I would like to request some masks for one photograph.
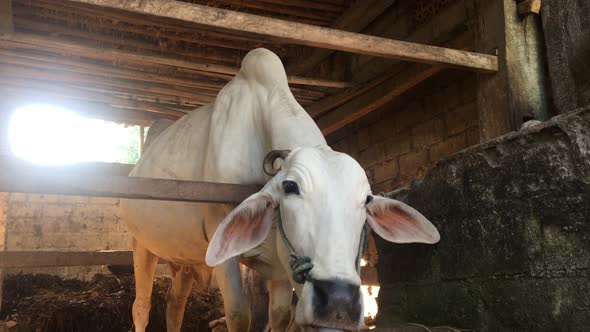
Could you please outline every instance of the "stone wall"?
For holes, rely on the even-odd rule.
[[[378,270],[380,283],[378,326],[385,327],[401,322],[416,322],[432,326],[447,325],[479,331],[585,331],[590,325],[590,194],[590,108],[557,117],[538,126],[507,135],[493,141],[461,152],[441,162],[428,173],[422,182],[417,182],[408,190],[397,191],[389,196],[404,200],[427,216],[440,229],[441,241],[436,245],[396,245],[377,239],[379,258]]]

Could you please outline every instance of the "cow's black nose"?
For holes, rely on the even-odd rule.
[[[361,317],[360,286],[340,280],[331,279],[333,280],[312,280],[314,290],[313,305],[316,318],[323,322],[343,323],[345,324],[358,322]]]

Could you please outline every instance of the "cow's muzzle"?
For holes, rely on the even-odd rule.
[[[329,328],[347,330],[357,330],[362,312],[360,286],[342,280],[332,279],[327,280],[312,280],[313,290],[313,297],[312,301],[314,314],[314,320],[313,325],[318,328]]]

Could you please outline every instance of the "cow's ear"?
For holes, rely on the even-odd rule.
[[[227,216],[220,225],[214,234],[209,244],[206,255],[206,263],[210,266],[214,266],[224,262],[225,260],[243,253],[257,246],[263,242],[267,236],[272,225],[275,209],[279,205],[268,191],[262,190],[246,199]]]
[[[374,199],[367,204],[367,221],[374,231],[385,240],[397,243],[409,243],[416,242],[433,244],[440,240],[440,236],[436,227],[421,214],[411,207],[399,201],[383,197],[375,196]]]

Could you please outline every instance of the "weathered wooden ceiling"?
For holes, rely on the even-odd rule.
[[[197,28],[172,20],[127,13],[86,6],[66,1],[44,0],[13,0],[12,5],[14,33],[10,37],[0,38],[0,92],[9,98],[27,101],[34,100],[56,102],[92,115],[128,122],[143,122],[162,117],[175,119],[197,107],[213,101],[218,92],[238,70],[242,57],[251,49],[265,47],[275,52],[285,61],[305,51],[303,46],[285,44],[246,36]],[[321,26],[329,26],[342,15],[351,4],[351,0],[290,0],[193,0],[188,2]],[[349,85],[345,82],[290,77],[291,88],[298,101],[305,107]]]
[[[326,135],[370,113],[448,66],[491,74],[497,71],[498,61],[496,56],[405,42],[355,33],[361,31],[393,4],[397,0],[222,0],[173,1],[169,0],[70,0],[0,0],[0,5],[13,8],[0,13],[0,21],[13,21],[0,25],[0,92],[16,101],[52,101],[90,115],[126,122],[147,123],[158,118],[176,119],[199,106],[212,102],[219,91],[237,72],[242,58],[251,48],[264,47],[276,52],[286,64],[291,89],[299,102],[314,117]],[[422,63],[394,68],[369,81],[352,83],[311,77],[314,68],[336,50]],[[428,12],[432,5],[420,0],[418,8]],[[417,25],[427,17],[427,13],[416,17]],[[438,0],[442,7],[448,0]]]

